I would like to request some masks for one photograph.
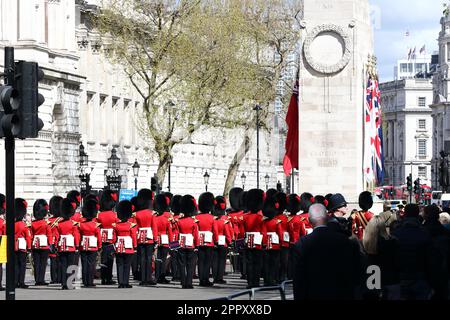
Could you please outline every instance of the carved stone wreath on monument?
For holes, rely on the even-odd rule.
[[[320,73],[325,74],[334,74],[340,72],[347,66],[350,61],[352,53],[352,46],[353,44],[351,39],[347,32],[340,26],[333,24],[324,24],[316,27],[308,34],[304,43],[304,57],[311,68]],[[335,51],[343,50],[343,53],[338,62],[329,64],[324,63],[318,59],[312,49],[313,43],[326,34],[329,34],[342,44],[340,45],[336,42],[330,43],[331,48],[327,48],[328,51]]]

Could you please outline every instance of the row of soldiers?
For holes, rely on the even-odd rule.
[[[248,283],[248,288],[258,287],[262,276],[265,286],[276,285],[287,279],[292,279],[292,261],[290,252],[300,237],[313,231],[308,219],[308,208],[314,203],[323,203],[336,219],[342,219],[342,226],[351,221],[348,229],[361,239],[364,227],[373,215],[368,211],[372,205],[371,193],[361,193],[360,200],[361,212],[356,212],[350,220],[344,219],[342,209],[346,207],[345,199],[340,194],[315,197],[309,193],[288,195],[274,190],[263,191],[258,189],[246,191],[235,187],[229,194],[229,209],[225,197],[204,193],[197,200],[191,195],[154,194],[151,190],[143,189],[130,201],[118,201],[118,194],[107,189],[100,196],[88,195],[83,199],[78,191],[70,191],[65,198],[53,196],[48,203],[42,198],[34,202],[31,222],[26,220],[28,202],[19,198],[15,200],[15,254],[17,287],[25,288],[26,254],[31,251],[36,285],[49,285],[44,281],[49,256],[52,282],[61,284],[63,289],[68,289],[68,266],[78,265],[81,258],[83,285],[88,288],[95,287],[94,281],[97,259],[100,255],[101,285],[113,285],[113,265],[116,260],[118,288],[131,288],[129,281],[131,271],[142,287],[171,282],[165,277],[169,265],[173,280],[181,280],[182,288],[188,289],[193,288],[192,280],[197,266],[200,286],[207,287],[227,282],[223,280],[228,253]],[[5,197],[0,195],[0,215],[5,212]],[[5,225],[0,218],[0,235],[5,234]],[[211,270],[214,282],[210,282]]]

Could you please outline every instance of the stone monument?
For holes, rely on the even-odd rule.
[[[368,0],[304,0],[304,13],[302,24],[303,29],[300,67],[299,122],[299,192],[309,191],[315,195],[342,192],[348,201],[354,202],[365,187],[363,173],[364,107],[368,62],[373,54],[373,41]]]

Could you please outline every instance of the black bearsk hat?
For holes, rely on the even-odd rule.
[[[181,213],[181,208],[180,204],[182,197],[181,195],[174,195],[171,200],[170,207],[173,214],[177,215]]]
[[[93,194],[89,194],[85,196],[84,199],[85,202],[91,200],[93,200],[97,202],[98,203],[99,203],[99,199],[100,200],[98,196]]]
[[[286,193],[282,192],[277,192],[274,196],[278,204],[277,213],[279,214],[283,214],[286,209],[287,205],[287,197]],[[270,196],[266,195],[267,198]]]
[[[134,212],[138,211],[137,210],[138,204],[137,205],[138,200],[137,196],[133,197],[132,197],[130,201],[134,207]]]
[[[315,200],[312,194],[307,192],[304,192],[300,197],[300,209],[305,213],[307,213],[308,212],[311,205],[314,204],[314,200]]]
[[[266,197],[268,198],[272,197],[278,193],[279,192],[275,189],[271,188],[272,189],[268,189],[266,192]]]
[[[158,213],[163,213],[168,211],[169,210],[170,202],[170,198],[165,194],[159,194],[155,197],[154,208]]]
[[[154,198],[154,192],[149,189],[142,189],[138,192],[137,199],[138,197],[137,204],[137,209],[138,211],[142,210],[151,209]]]
[[[16,221],[20,221],[23,220],[26,215],[27,211],[27,205],[28,207],[26,200],[25,200],[22,198],[16,198],[15,201],[15,213]]]
[[[204,192],[206,193],[202,193],[199,197],[198,203],[199,211],[202,213],[209,213],[213,210],[215,202],[215,199],[213,194],[209,192]]]
[[[371,193],[367,191],[363,191],[359,196],[359,204],[360,208],[364,211],[367,211],[371,209],[373,205],[373,198]]]
[[[246,212],[248,211],[247,202],[247,197],[248,191],[243,191],[240,196],[240,210],[244,212]]]
[[[74,214],[75,213],[75,209],[73,205],[71,204],[74,203],[70,200],[66,198],[62,200],[61,205],[61,214],[60,212],[61,217],[67,220],[71,218]]]
[[[50,199],[49,203],[49,207],[50,213],[53,217],[57,218],[60,217],[61,213],[61,205],[63,198],[60,196],[54,196]]]
[[[255,213],[261,210],[262,211],[265,194],[262,190],[258,189],[252,189],[247,192],[246,199],[246,206],[249,212]]]
[[[226,206],[226,201],[225,197],[221,196],[217,196],[215,199],[216,201],[215,203],[213,212],[215,216],[221,216],[225,214]]]
[[[118,198],[117,193],[111,190],[104,190],[102,194],[100,200],[100,210],[103,211],[111,211],[115,207]]]
[[[242,192],[243,194],[243,189],[241,188],[232,188],[229,193],[229,199],[231,208],[235,211],[239,211],[242,210],[241,197]]]
[[[86,201],[85,201],[83,205],[82,212],[83,217],[89,220],[90,220],[94,219],[97,215],[98,211],[98,204],[95,200],[91,199]]]
[[[48,212],[49,208],[49,206],[46,200],[43,199],[39,199],[35,201],[33,207],[33,215],[36,220],[40,220],[44,219]]]
[[[279,202],[277,200],[275,195],[270,196],[272,197],[267,197],[265,201],[264,202],[262,210],[263,215],[269,219],[272,219],[278,214],[280,206]]]
[[[4,214],[6,209],[6,198],[4,194],[0,193],[0,214]]]
[[[131,202],[132,201],[125,200],[120,202],[119,202],[117,206],[116,205],[116,210],[118,218],[123,222],[125,222],[129,220],[132,216],[133,206]]]
[[[185,195],[181,198],[180,203],[181,214],[182,213],[188,217],[193,215],[196,214],[197,210],[198,210],[197,205],[197,203],[194,197],[190,195]]]
[[[296,194],[290,194],[288,197],[287,205],[286,208],[288,212],[292,215],[296,215],[301,209],[300,208],[300,196],[299,196]]]
[[[66,198],[70,200],[71,201],[76,203],[77,207],[80,206],[81,196],[80,192],[79,192],[76,190],[72,190],[68,192]]]

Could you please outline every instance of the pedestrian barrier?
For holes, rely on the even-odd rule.
[[[286,289],[287,285],[292,284],[293,284],[293,280],[289,280],[282,282],[280,285],[276,286],[264,287],[254,288],[238,292],[234,294],[224,297],[213,299],[210,300],[216,300],[227,301],[232,300],[239,297],[248,295],[250,301],[251,300],[256,300],[256,293],[258,292],[279,291],[281,300],[286,300]]]

